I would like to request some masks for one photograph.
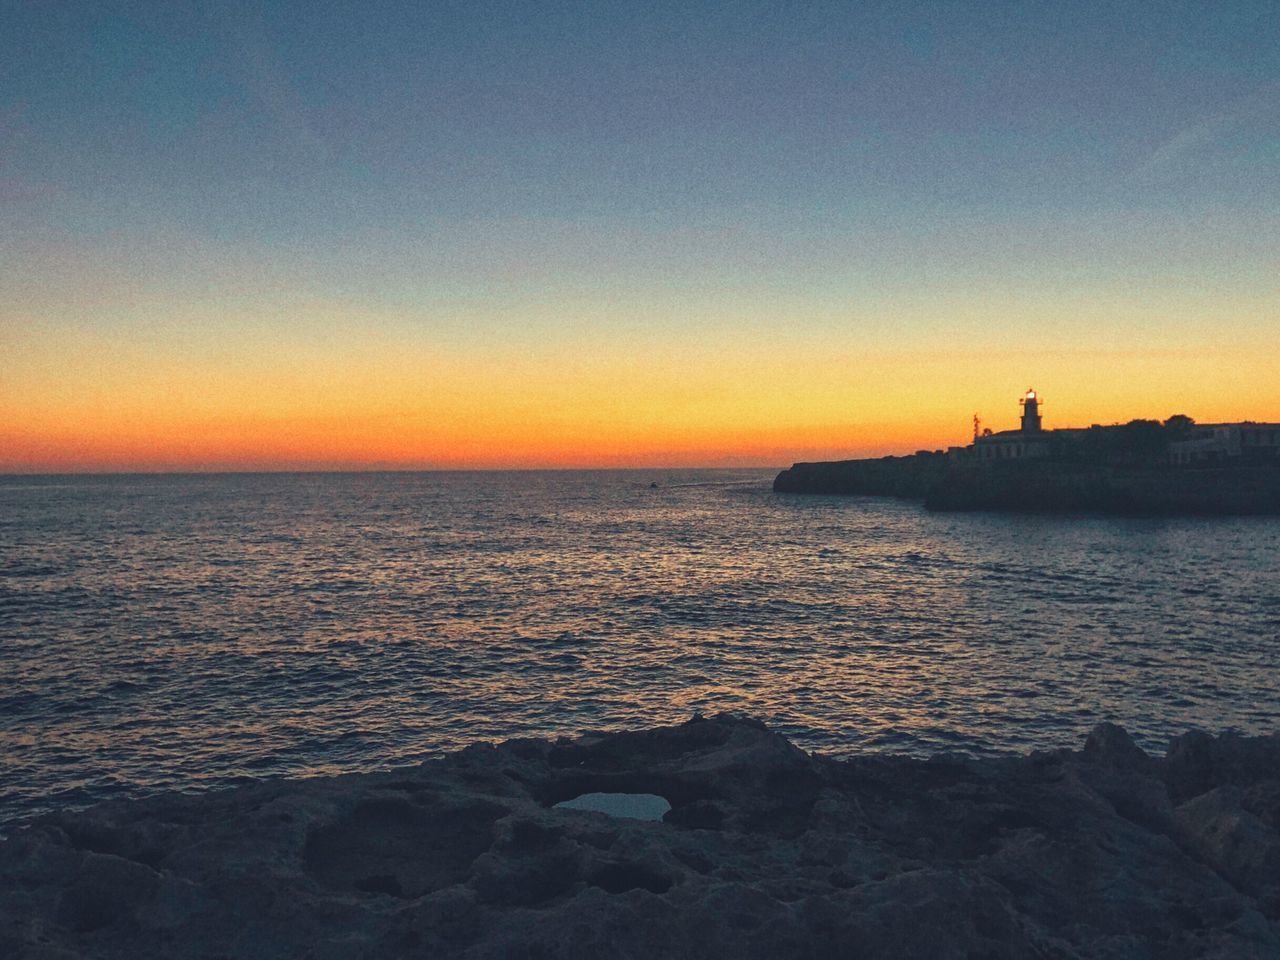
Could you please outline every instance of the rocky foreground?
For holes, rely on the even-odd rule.
[[[0,842],[0,957],[221,958],[501,957],[506,958],[1104,958],[1280,958],[1280,738],[1179,736],[1163,758],[1148,757],[1116,726],[1097,727],[1082,750],[978,761],[861,756],[843,762],[806,754],[755,721],[724,716],[654,730],[477,746],[416,768],[384,774],[255,784],[198,796],[167,796],[45,817]],[[659,794],[672,805],[662,821],[633,820],[551,806],[593,792]]]

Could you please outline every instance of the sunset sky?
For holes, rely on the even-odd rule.
[[[965,442],[975,410],[995,429],[1014,427],[1022,390],[1038,388],[1049,428],[1186,413],[1199,420],[1280,419],[1280,2],[674,3],[76,3],[0,1],[0,471],[414,467],[753,465],[918,450]]]

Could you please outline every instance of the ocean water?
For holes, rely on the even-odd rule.
[[[771,493],[772,471],[637,471],[633,472],[436,473],[0,478],[0,823],[56,806],[170,788],[197,789],[253,777],[371,770],[416,761],[472,741],[680,721],[697,711],[737,710],[760,716],[811,750],[990,753],[1077,744],[1103,718],[1120,722],[1150,748],[1189,728],[1270,732],[1280,729],[1280,522],[1276,519],[1121,519],[929,514],[916,504],[871,498],[805,498]]]

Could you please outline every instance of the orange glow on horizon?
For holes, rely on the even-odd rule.
[[[11,472],[412,468],[423,469],[716,466],[784,466],[794,461],[907,453],[968,442],[974,409],[994,429],[1013,428],[1028,372],[1052,390],[1043,412],[1048,429],[1185,413],[1200,421],[1280,419],[1280,393],[1266,356],[1245,349],[1026,353],[885,352],[828,341],[747,338],[685,346],[599,342],[524,351],[450,352],[402,342],[257,355],[244,351],[217,359],[179,357],[157,365],[145,351],[88,342],[27,366],[28,381],[0,384],[0,470]],[[58,380],[59,361],[76,376]]]

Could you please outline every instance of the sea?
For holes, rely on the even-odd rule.
[[[1152,751],[1189,728],[1266,734],[1280,729],[1280,518],[1119,518],[927,513],[919,503],[877,498],[807,497],[772,493],[773,469],[579,472],[486,472],[0,477],[0,824],[53,809],[166,790],[194,791],[269,776],[307,777],[409,765],[473,742],[672,723],[727,710],[758,717],[806,748],[840,756],[860,752],[985,755],[1078,746],[1094,723],[1114,720]]]

